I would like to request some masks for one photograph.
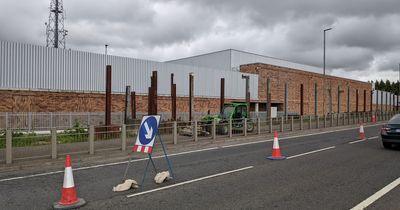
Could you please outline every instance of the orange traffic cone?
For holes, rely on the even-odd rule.
[[[274,133],[273,147],[272,152],[272,156],[267,157],[267,159],[274,160],[282,160],[286,159],[286,157],[281,155],[281,152],[279,147],[278,136],[276,130]]]
[[[365,139],[365,135],[363,126],[364,125],[360,124],[359,135],[359,140],[361,140]]]
[[[64,179],[62,192],[61,199],[60,201],[53,204],[53,208],[56,209],[68,209],[77,208],[82,206],[86,204],[85,200],[77,197],[76,189],[74,185],[73,174],[71,165],[71,161],[70,154],[66,156],[65,166]]]

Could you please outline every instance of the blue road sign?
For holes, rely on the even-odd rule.
[[[139,128],[139,132],[137,138],[133,151],[148,153],[151,153],[155,138],[157,134],[159,125],[160,117],[159,115],[153,115],[149,116],[144,116],[141,123]]]
[[[139,132],[139,140],[142,145],[146,145],[150,143],[154,138],[153,138],[157,133],[158,127],[158,123],[156,118],[152,116],[150,116],[142,122]]]

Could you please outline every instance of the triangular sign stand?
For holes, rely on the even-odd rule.
[[[171,163],[169,159],[161,136],[158,131],[159,124],[160,120],[160,115],[149,115],[143,117],[139,128],[136,142],[132,152],[140,152],[148,154],[148,160],[146,164],[142,180],[140,184],[141,191],[143,188],[144,182],[146,177],[149,165],[151,163],[155,172],[158,173],[158,171],[153,160],[152,155],[154,144],[156,137],[158,138],[161,144],[168,167],[168,170],[173,180],[176,180],[172,168]],[[128,170],[126,168],[125,177]],[[130,160],[128,163],[128,168],[129,166]]]

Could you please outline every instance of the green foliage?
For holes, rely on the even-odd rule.
[[[385,91],[392,93],[396,95],[399,95],[400,91],[399,81],[393,82],[388,81],[390,80],[386,80],[385,82],[382,80],[379,81],[377,79],[375,82],[375,88],[376,90]]]
[[[65,143],[82,142],[87,141],[88,137],[88,131],[84,128],[82,126],[78,120],[75,120],[75,121],[72,128],[68,129],[57,135],[57,143],[61,143],[61,144]]]

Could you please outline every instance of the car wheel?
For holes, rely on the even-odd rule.
[[[383,142],[383,147],[386,149],[390,149],[392,147],[391,143],[389,143]]]

